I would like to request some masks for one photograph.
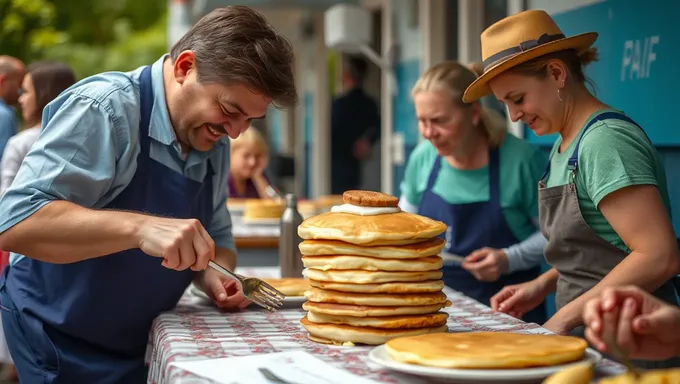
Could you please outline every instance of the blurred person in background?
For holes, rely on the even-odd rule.
[[[21,86],[25,71],[24,64],[18,59],[10,56],[0,55],[0,155],[1,155],[10,137],[16,134],[18,128],[18,124],[13,106],[17,104],[19,96],[19,90]]]
[[[401,187],[400,207],[404,210],[444,222],[448,227],[444,236],[447,242],[442,255],[449,253],[465,257],[463,264],[445,261],[443,279],[446,285],[489,306],[492,296],[508,285],[530,281],[540,275],[540,264],[544,259],[543,250],[546,240],[538,230],[538,199],[536,185],[546,164],[546,158],[537,148],[508,133],[505,120],[477,102],[467,103],[462,102],[463,91],[478,77],[472,71],[457,62],[443,62],[427,70],[416,83],[412,91],[420,133],[426,140],[420,142],[409,157]],[[546,318],[545,309],[542,305],[521,317],[526,321],[542,324]]]
[[[0,196],[11,185],[25,156],[37,138],[40,132],[42,112],[45,106],[62,92],[75,83],[75,76],[71,68],[62,63],[45,61],[33,63],[27,67],[27,71],[23,79],[19,100],[23,120],[26,128],[11,138],[7,143],[0,162]]]
[[[236,138],[250,126],[251,120],[262,118],[271,104],[284,109],[298,103],[293,74],[293,49],[289,41],[279,34],[262,14],[242,5],[215,9],[200,19],[156,62],[129,72],[106,72],[81,80],[44,107],[41,133],[25,158],[10,188],[0,197],[0,248],[13,252],[0,282],[0,298],[4,331],[21,383],[146,383],[148,375],[145,356],[151,323],[162,312],[174,308],[192,280],[221,309],[240,310],[249,304],[237,282],[206,266],[212,260],[233,272],[236,256],[231,219],[226,207],[229,164],[229,138]]]
[[[231,139],[230,152],[229,193],[229,197],[234,198],[270,198],[266,189],[271,186],[269,180],[264,172],[268,164],[269,156],[269,149],[266,142],[258,130],[251,126],[237,138]]]
[[[341,79],[344,90],[344,94],[333,101],[330,108],[331,120],[331,194],[341,194],[347,190],[360,188],[362,173],[361,163],[369,156],[372,147],[380,136],[380,120],[379,109],[376,102],[364,91],[363,84],[366,76],[368,64],[363,58],[354,56],[346,56],[343,63]]]

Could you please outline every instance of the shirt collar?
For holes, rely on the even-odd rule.
[[[165,95],[165,90],[163,74],[163,64],[165,60],[170,55],[166,54],[153,63],[151,69],[151,76],[154,98],[149,129],[149,137],[165,145],[171,145],[175,147],[180,154],[182,152],[170,120]],[[223,136],[212,149],[205,153],[206,156],[210,156],[221,146],[228,144],[228,136]]]

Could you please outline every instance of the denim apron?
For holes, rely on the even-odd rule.
[[[69,264],[54,264],[25,257],[5,270],[0,285],[0,299],[3,311],[2,322],[10,350],[22,382],[37,383],[146,383],[148,369],[144,361],[149,332],[153,321],[159,313],[173,309],[196,274],[192,270],[177,271],[161,266],[162,259],[146,255],[138,248]],[[151,215],[186,219],[196,217],[206,228],[211,222],[213,208],[212,167],[208,163],[208,171],[202,183],[192,180],[150,158],[149,122],[154,99],[149,66],[142,70],[140,81],[141,116],[140,129],[140,149],[136,171],[130,183],[105,209],[145,212]]]
[[[480,248],[487,247],[502,249],[519,242],[507,224],[500,203],[500,175],[499,148],[494,148],[489,151],[488,177],[489,181],[489,201],[459,204],[450,204],[434,192],[433,188],[442,165],[442,157],[437,157],[429,176],[427,185],[420,202],[418,214],[444,222],[448,227],[446,233],[442,235],[447,241],[444,251],[465,256]],[[540,266],[526,270],[504,275],[494,282],[485,282],[477,280],[474,276],[459,265],[446,263],[442,269],[444,284],[486,305],[490,305],[490,298],[507,285],[518,284],[532,280],[540,275]],[[545,305],[541,305],[529,312],[521,319],[542,325],[546,319]],[[455,188],[460,186],[450,186]]]

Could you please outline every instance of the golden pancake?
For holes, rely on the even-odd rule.
[[[545,379],[542,384],[588,384],[591,382],[593,375],[593,367],[591,362],[588,362],[575,365],[571,367],[559,371]]]
[[[599,384],[680,384],[680,368],[673,368],[669,369],[656,369],[643,372],[637,380],[630,374],[624,374],[608,378],[604,378],[599,381]]]
[[[393,359],[401,362],[443,368],[472,369],[505,369],[550,366],[576,361],[583,357],[588,343],[580,338],[568,336],[512,333],[504,332],[470,332],[468,333],[454,333],[443,335],[408,337],[391,340],[385,345],[388,355]]]
[[[419,293],[440,292],[445,286],[443,281],[439,280],[434,280],[418,282],[401,282],[391,283],[369,284],[356,284],[344,283],[326,282],[313,280],[309,280],[309,284],[313,287],[330,290],[359,293],[392,293],[396,294],[409,293]]]
[[[417,306],[441,304],[446,302],[447,297],[443,292],[433,293],[409,294],[371,294],[353,293],[323,290],[316,288],[311,288],[304,293],[308,301],[324,303],[375,306]]]
[[[433,333],[440,333],[449,331],[446,325],[441,326],[416,329],[382,329],[367,327],[354,327],[345,325],[327,324],[318,324],[310,322],[305,316],[301,321],[302,325],[312,337],[343,343],[348,342],[359,344],[378,345],[384,343],[389,340],[400,337]]]
[[[304,220],[298,228],[298,234],[303,239],[313,239],[336,240],[363,245],[396,245],[417,243],[437,236],[445,231],[447,227],[443,222],[433,220],[427,217],[404,212],[364,216],[346,213],[326,212]]]
[[[354,305],[323,303],[312,302],[310,301],[306,302],[301,306],[305,310],[319,314],[323,314],[339,316],[370,317],[390,316],[417,315],[435,313],[444,308],[452,304],[448,299],[445,303],[422,306],[385,306],[381,307]]]
[[[263,280],[282,293],[286,296],[293,297],[300,296],[304,296],[304,292],[310,288],[309,280],[304,278],[263,278]]]
[[[278,200],[264,199],[248,199],[245,204],[244,219],[279,219],[285,209],[284,203]]]
[[[302,257],[304,267],[319,270],[356,270],[379,271],[426,271],[439,270],[443,265],[443,259],[438,256],[410,259],[385,259],[361,256],[343,255],[335,256],[306,256]]]
[[[443,239],[437,237],[427,240],[411,244],[396,246],[385,245],[381,246],[360,246],[340,241],[332,240],[304,240],[299,245],[299,249],[302,254],[306,256],[339,255],[351,255],[393,259],[400,259],[419,258],[438,255],[442,250],[447,242]]]
[[[331,282],[359,284],[372,284],[392,282],[414,282],[441,279],[443,275],[440,270],[436,271],[413,272],[395,271],[388,272],[384,271],[345,270],[332,270],[324,271],[308,268],[303,269],[303,276],[311,280]]]
[[[369,327],[385,329],[398,329],[421,328],[441,326],[446,324],[449,315],[444,312],[420,315],[391,316],[381,317],[359,317],[349,316],[327,315],[310,311],[307,315],[308,321],[315,323],[348,325],[362,327]]]

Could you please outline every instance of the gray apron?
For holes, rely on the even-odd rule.
[[[550,162],[539,184],[539,214],[542,233],[548,240],[545,250],[546,261],[559,272],[556,293],[556,306],[558,310],[592,288],[610,272],[627,254],[600,237],[588,225],[583,218],[579,205],[575,181],[577,170],[578,149],[583,135],[596,121],[610,119],[620,119],[636,124],[624,115],[614,112],[605,112],[593,119],[585,128],[578,139],[577,145],[568,163],[571,171],[570,182],[565,185],[547,188],[545,181],[550,169]],[[675,286],[670,281],[665,283],[653,294],[666,302],[677,305]],[[640,361],[633,362],[643,368],[680,367],[680,357],[660,362]],[[583,337],[584,328],[580,326],[570,332],[575,335]]]

